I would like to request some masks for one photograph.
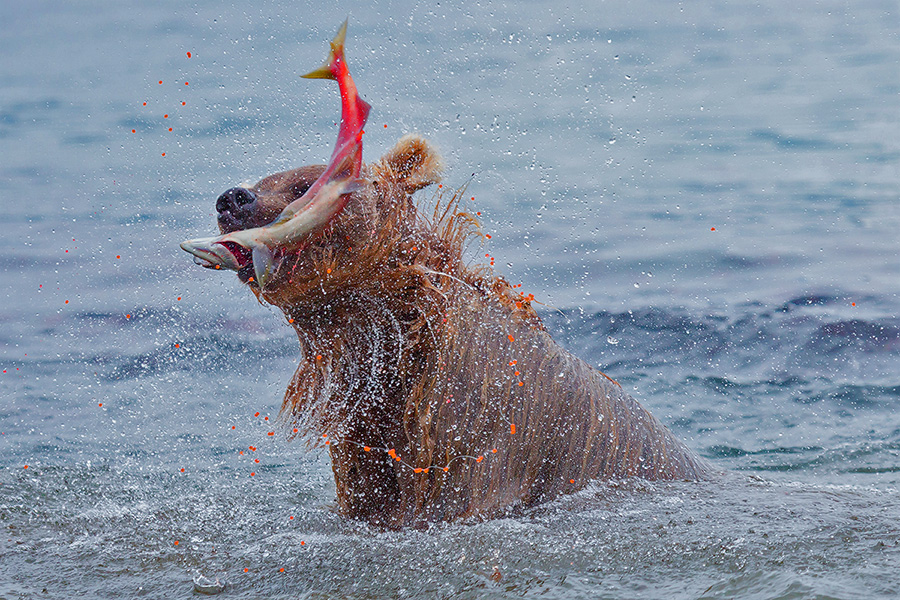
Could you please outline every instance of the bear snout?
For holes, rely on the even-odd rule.
[[[223,233],[246,229],[253,220],[257,209],[257,197],[252,191],[241,187],[234,187],[221,194],[216,202],[216,208],[218,215],[218,223]]]

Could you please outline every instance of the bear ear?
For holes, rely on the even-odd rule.
[[[380,161],[395,182],[409,194],[428,186],[441,181],[441,174],[444,167],[443,160],[436,148],[423,137],[417,134],[407,134],[399,140],[396,144]]]

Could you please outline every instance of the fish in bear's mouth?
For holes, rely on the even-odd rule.
[[[323,66],[305,75],[306,78],[330,79],[338,82],[341,94],[341,118],[337,141],[330,160],[322,173],[305,193],[285,207],[273,222],[259,227],[234,231],[218,236],[188,240],[181,244],[181,248],[195,256],[195,263],[208,268],[224,268],[237,271],[242,280],[249,282],[251,277],[262,290],[270,280],[288,253],[301,251],[344,209],[352,193],[365,188],[365,182],[359,179],[362,165],[362,142],[363,130],[371,107],[359,95],[344,58],[345,21],[331,45],[331,50]]]

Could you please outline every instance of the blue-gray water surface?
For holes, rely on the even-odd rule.
[[[3,185],[0,253],[0,598],[188,598],[196,575],[224,574],[226,598],[896,598],[900,592],[900,126],[900,14],[896,2],[623,2],[478,2],[220,3],[205,1],[143,3],[3,3],[0,53],[0,179]],[[278,312],[259,305],[232,275],[199,269],[177,245],[184,239],[215,232],[214,200],[223,189],[276,171],[326,160],[335,139],[339,104],[334,86],[297,77],[322,62],[327,42],[349,11],[348,57],[362,94],[373,106],[364,152],[370,161],[407,131],[418,131],[438,142],[448,162],[447,185],[468,185],[491,241],[470,251],[472,263],[495,257],[498,271],[543,302],[546,325],[566,347],[614,377],[681,438],[725,473],[705,483],[597,482],[581,492],[508,518],[396,532],[383,532],[336,516],[328,456],[290,442],[273,421],[299,356],[295,335]]]

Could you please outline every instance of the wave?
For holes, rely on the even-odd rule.
[[[572,310],[549,313],[544,317],[550,331],[559,333],[558,338],[576,353],[588,359],[622,371],[645,371],[653,367],[680,365],[683,376],[721,378],[704,380],[711,387],[738,387],[747,383],[794,387],[822,379],[848,385],[845,389],[831,393],[841,396],[854,395],[856,384],[873,385],[884,394],[895,395],[898,383],[895,365],[900,355],[900,319],[893,317],[867,319],[846,317],[840,314],[847,302],[843,297],[829,295],[801,295],[775,305],[751,303],[740,307],[731,314],[696,314],[684,309],[651,307],[619,312],[601,311],[585,314]]]

